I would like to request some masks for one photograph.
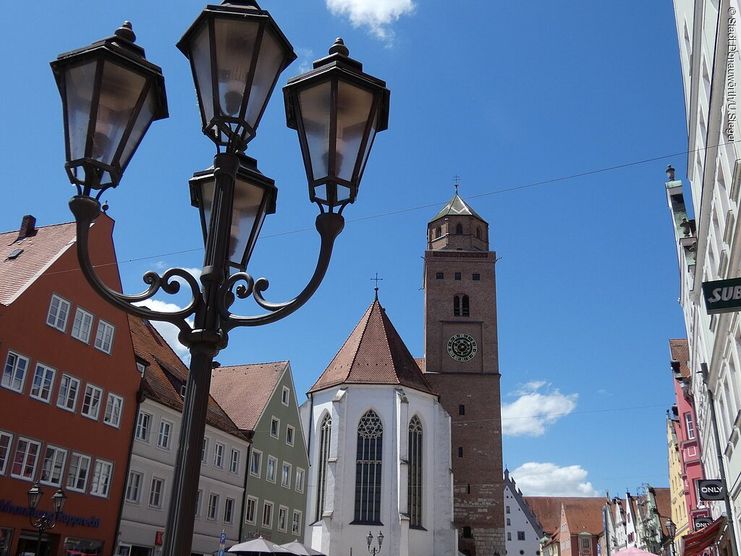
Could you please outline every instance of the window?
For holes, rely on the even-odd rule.
[[[464,414],[465,416],[465,406],[464,404],[460,404],[459,407],[459,415],[463,416]]]
[[[409,438],[408,449],[408,507],[410,523],[410,527],[422,527],[423,464],[423,453],[422,449],[423,433],[422,425],[420,419],[415,415],[410,422],[408,433]]]
[[[33,379],[32,387],[30,397],[47,403],[50,401],[51,391],[55,373],[55,370],[40,363],[37,364]]]
[[[301,468],[296,468],[295,484],[295,490],[300,493],[304,493],[305,470]]]
[[[316,519],[317,521],[321,519],[323,514],[326,493],[327,465],[329,457],[332,421],[328,413],[323,419],[320,426],[319,443],[317,482]]]
[[[36,465],[40,449],[40,443],[24,438],[19,438],[17,443],[15,455],[11,471],[11,476],[21,479],[32,481],[35,474]]]
[[[245,511],[245,523],[256,525],[256,513],[257,509],[258,499],[252,496],[247,496],[247,499]]]
[[[687,412],[684,416],[685,416],[685,422],[687,437],[687,439],[695,439],[695,430],[693,421],[691,413]]]
[[[81,414],[92,419],[97,420],[99,412],[102,395],[102,389],[87,383],[82,405]]]
[[[110,324],[104,321],[100,320],[98,324],[94,346],[101,351],[109,354],[111,353],[114,331],[114,327]]]
[[[142,441],[149,442],[149,437],[150,429],[151,425],[152,415],[140,410],[137,419],[135,434],[135,438]]]
[[[196,516],[200,516],[200,508],[202,497],[203,492],[202,489],[198,489],[196,497],[195,510],[195,514]]]
[[[455,272],[454,275],[454,279],[458,281],[460,281],[462,278],[462,273],[460,272]]]
[[[510,514],[510,507],[508,504],[506,507],[506,514]]]
[[[138,503],[140,499],[140,494],[143,477],[142,473],[134,471],[130,471],[128,478],[125,496],[125,500],[129,502]]]
[[[63,373],[60,383],[57,402],[57,406],[69,411],[74,412],[75,410],[80,381],[72,376]]]
[[[510,541],[512,540],[511,533],[512,532],[507,532],[507,540]]]
[[[286,444],[290,446],[294,446],[295,429],[292,425],[287,425],[286,428]]]
[[[224,452],[225,447],[223,443],[216,442],[214,446],[214,457],[213,462],[216,467],[223,468]]]
[[[444,279],[444,273],[442,272],[436,272],[436,279],[440,280]]]
[[[208,437],[204,437],[202,449],[202,457],[201,459],[202,463],[207,463],[208,447],[209,443],[209,439]]]
[[[158,447],[165,449],[169,449],[170,445],[170,440],[172,432],[172,423],[162,419],[160,423],[160,427],[158,437],[158,441],[157,443]]]
[[[472,276],[472,280],[475,281],[480,281],[480,273],[473,273]]]
[[[282,387],[282,391],[281,400],[283,405],[287,406],[289,405],[290,397],[290,390],[288,387],[284,386]]]
[[[253,449],[250,455],[250,474],[259,478],[261,474],[262,452]]]
[[[472,530],[470,526],[464,526],[463,529],[463,535],[462,533],[463,538],[472,538]],[[507,539],[510,540],[512,539]]]
[[[155,508],[162,508],[162,501],[164,486],[164,480],[156,477],[152,477],[149,499],[149,506]]]
[[[10,450],[10,446],[12,441],[12,435],[4,432],[0,432],[0,474],[4,474],[6,470],[7,463],[9,459]]]
[[[239,467],[241,456],[241,452],[238,450],[233,448],[231,451],[230,468],[230,472],[235,473],[239,473]]]
[[[511,525],[511,521],[509,517],[507,517],[506,520],[506,525],[509,526]]]
[[[354,521],[364,523],[380,523],[381,482],[382,470],[382,440],[383,428],[380,418],[373,410],[369,410],[360,420],[357,431],[356,479],[355,488],[355,502]]]
[[[524,541],[525,539],[525,532],[523,531],[517,531],[517,540],[520,541]]]
[[[95,496],[104,497],[108,496],[112,474],[113,463],[101,460],[96,460],[91,485],[91,489],[90,493]]]
[[[280,420],[275,417],[271,418],[270,432],[270,436],[277,439],[279,438],[280,422]]]
[[[50,326],[64,332],[66,328],[67,319],[69,312],[70,306],[69,302],[56,295],[52,295],[51,301],[47,317],[46,323]]]
[[[293,510],[292,518],[291,533],[293,535],[298,536],[300,533],[302,522],[302,512],[299,510]]]
[[[482,228],[478,227],[476,229],[475,235],[477,239],[481,239],[481,229]]]
[[[229,523],[233,523],[233,517],[235,500],[231,498],[225,498],[224,515],[224,522]]]
[[[207,519],[211,520],[215,520],[218,514],[219,498],[218,494],[211,493],[209,496],[208,506],[207,513]]]
[[[291,488],[290,481],[291,483],[292,468],[292,464],[284,461],[282,464],[281,481],[281,486],[287,488]]]
[[[268,501],[264,501],[263,505],[262,526],[268,528],[272,528],[273,503]]]
[[[458,447],[458,457],[460,458],[464,457],[463,454],[463,447]]]
[[[89,341],[93,318],[92,314],[78,307],[76,310],[71,333],[71,336],[87,344]]]
[[[454,298],[454,316],[462,316],[466,317],[469,316],[470,312],[469,297],[466,295],[455,295]]]
[[[267,480],[274,483],[276,482],[277,464],[277,458],[272,456],[268,456],[267,460],[266,479]]]
[[[121,412],[122,412],[123,398],[114,394],[109,393],[107,400],[104,417],[104,423],[111,426],[118,428],[120,424]]]
[[[61,486],[64,467],[66,462],[67,451],[65,450],[48,444],[44,457],[40,479],[42,483],[54,486]]]
[[[288,524],[288,507],[280,505],[279,507],[278,522],[277,527],[278,531],[286,532]]]
[[[28,365],[28,359],[22,356],[12,352],[8,352],[2,378],[0,384],[4,387],[17,392],[22,392],[26,372]]]
[[[90,457],[76,453],[72,454],[68,473],[67,488],[74,491],[83,492],[86,490],[86,484],[91,461]]]
[[[591,550],[591,541],[590,537],[581,537],[581,548],[584,550]],[[524,534],[523,536],[523,541],[524,539]]]
[[[455,234],[459,235],[463,234],[463,229],[462,224],[458,223],[455,228]]]

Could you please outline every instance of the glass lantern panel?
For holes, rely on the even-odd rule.
[[[237,266],[241,266],[243,258],[248,247],[252,249],[251,240],[263,222],[257,222],[258,226],[255,228],[256,221],[260,213],[260,208],[267,191],[264,188],[238,178],[235,183],[233,209],[231,227],[231,236],[229,250],[229,260]]]
[[[331,109],[331,82],[328,81],[304,90],[299,93],[299,102],[306,143],[309,153],[311,164],[311,172],[313,181],[327,177],[329,172],[328,162]]]
[[[202,220],[203,218],[202,224],[205,243],[208,239],[208,234],[210,227],[214,196],[215,188],[215,177],[211,176],[210,179],[199,182],[200,192],[200,201],[201,205],[200,209]]]
[[[364,171],[365,166],[374,141],[377,130],[378,110],[376,109],[373,114],[368,139],[365,146],[365,151],[361,153],[362,159],[357,176],[357,181],[356,186],[358,186]]]
[[[92,152],[88,153],[90,157],[106,164],[111,164],[130,119],[134,116],[134,110],[146,83],[145,77],[119,65],[111,62],[106,62],[104,66],[92,147]]]
[[[251,86],[249,101],[245,115],[245,120],[254,132],[263,108],[282,68],[285,55],[280,43],[272,31],[266,28],[262,41],[253,80]]]
[[[155,88],[150,86],[145,100],[141,108],[122,153],[120,163],[122,170],[125,169],[129,161],[139,144],[153,119],[154,112],[156,108],[155,97]]]
[[[370,114],[373,103],[373,94],[367,90],[345,82],[338,82],[337,108],[336,175],[343,180],[351,181],[356,164],[358,160],[360,148]]]
[[[216,60],[219,105],[223,115],[234,117],[238,116],[244,100],[244,96],[252,60],[259,24],[254,22],[230,19],[214,20]]]
[[[203,123],[204,127],[211,121],[214,115],[213,80],[212,80],[210,39],[209,26],[206,21],[193,39],[190,56],[199,92],[199,98],[204,117]]]
[[[66,72],[65,79],[65,85],[67,116],[67,129],[70,154],[70,160],[76,160],[85,157],[84,151],[86,144],[95,77],[96,61],[91,62],[69,68]]]

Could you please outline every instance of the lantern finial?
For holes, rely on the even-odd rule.
[[[345,57],[349,56],[349,49],[345,46],[344,41],[341,37],[337,37],[335,41],[328,51],[329,54],[338,54]]]
[[[114,32],[115,36],[122,39],[134,43],[136,40],[136,36],[133,31],[133,27],[131,22],[127,20]]]

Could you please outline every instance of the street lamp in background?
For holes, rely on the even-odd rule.
[[[381,552],[381,548],[384,537],[380,530],[374,542],[374,537],[370,530],[366,538],[367,543],[368,551],[371,556],[375,556]]]
[[[166,556],[190,554],[212,364],[216,354],[227,346],[229,330],[242,326],[258,326],[280,320],[302,306],[318,288],[328,268],[334,242],[344,227],[343,209],[354,202],[375,134],[387,128],[390,94],[383,81],[362,72],[362,64],[350,58],[342,39],[336,39],[327,56],[315,62],[311,71],[290,80],[284,89],[287,125],[297,131],[308,180],[310,200],[319,206],[316,226],[321,242],[317,265],[308,283],[294,299],[276,304],[263,297],[270,284],[266,278],[255,279],[246,271],[265,216],[274,212],[277,190],[274,181],[259,172],[256,161],[243,153],[256,134],[260,119],[281,73],[296,57],[290,44],[268,12],[252,0],[228,0],[219,5],[207,5],[177,45],[190,62],[204,133],[217,146],[213,167],[195,174],[190,181],[191,204],[199,209],[205,247],[204,266],[199,282],[184,269],[174,268],[161,273],[149,272],[143,277],[148,289],[136,295],[124,295],[109,288],[98,279],[88,254],[89,228],[99,214],[101,193],[118,185],[127,165],[152,121],[168,117],[164,80],[160,67],[147,61],[128,21],[113,36],[81,49],[60,55],[51,65],[62,97],[65,124],[66,172],[78,191],[69,203],[76,220],[78,259],[84,276],[93,289],[115,307],[145,319],[170,322],[179,328],[179,341],[190,350],[191,360],[163,551]],[[183,281],[190,290],[191,300],[182,310],[161,313],[139,305],[161,291],[175,295]],[[235,299],[251,297],[265,311],[255,316],[241,316],[230,311]]]
[[[36,482],[27,493],[28,498],[29,518],[32,527],[36,529],[38,533],[36,550],[35,552],[37,556],[41,556],[41,551],[42,539],[44,532],[55,527],[57,521],[63,509],[66,500],[66,496],[60,487],[52,497],[53,507],[53,513],[43,512],[38,512],[38,505],[44,493]]]
[[[667,539],[671,544],[671,552],[672,556],[676,556],[675,546],[674,544],[676,533],[676,526],[670,518],[666,518],[665,524],[667,531]]]

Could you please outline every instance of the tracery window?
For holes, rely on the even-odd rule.
[[[469,296],[465,295],[455,295],[454,298],[454,316],[461,316],[466,317],[470,316],[470,307]]]
[[[332,421],[328,413],[321,422],[319,437],[319,455],[317,485],[316,518],[317,521],[321,519],[323,514],[326,496],[326,488],[327,466],[329,455]]]
[[[368,410],[359,421],[357,436],[356,482],[354,522],[380,524],[380,511],[382,472],[382,442],[383,428],[380,418],[373,410]]]
[[[423,431],[420,419],[415,415],[409,423],[409,440],[408,449],[409,461],[408,468],[409,472],[408,483],[408,508],[411,527],[422,527],[422,474],[423,470],[422,463],[422,449]]]

